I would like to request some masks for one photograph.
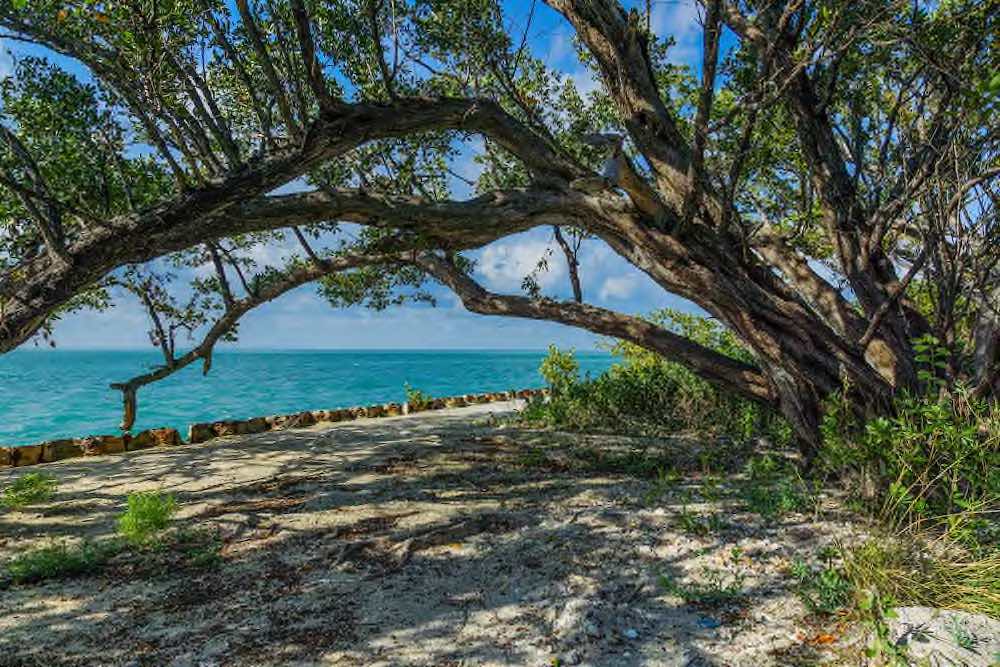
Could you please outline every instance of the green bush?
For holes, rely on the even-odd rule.
[[[158,533],[168,526],[177,507],[175,498],[171,495],[154,491],[130,493],[127,498],[127,510],[118,518],[118,531],[126,540],[135,545],[147,544],[155,538]]]
[[[725,435],[743,440],[757,434],[767,434],[783,442],[788,439],[788,430],[774,413],[755,403],[742,399],[703,380],[682,366],[634,344],[618,343],[609,348],[617,360],[610,369],[596,378],[580,379],[578,363],[571,352],[563,352],[552,346],[539,368],[551,391],[550,399],[535,399],[526,407],[522,415],[525,420],[560,428],[579,429],[613,429],[619,432],[658,434],[687,431],[716,436]],[[713,320],[670,310],[653,313],[651,320],[668,329],[734,358],[749,360],[750,354],[739,345],[734,335]]]
[[[6,566],[7,572],[14,583],[31,583],[49,579],[65,577],[92,572],[120,550],[120,545],[109,541],[104,543],[87,542],[71,545],[64,543],[33,549],[19,554],[9,561]]]
[[[33,472],[24,474],[6,487],[0,497],[0,504],[9,509],[19,509],[29,505],[47,501],[54,495],[57,485],[56,478],[43,473]]]
[[[997,528],[986,519],[1000,505],[1000,408],[985,402],[969,400],[965,395],[950,396],[903,396],[896,403],[894,416],[875,418],[861,425],[852,419],[841,401],[831,402],[823,422],[824,444],[820,459],[826,471],[858,486],[858,491],[872,500],[878,500],[884,518],[897,527],[928,522],[944,527],[952,536],[970,543]]]
[[[406,397],[406,401],[412,410],[417,411],[426,409],[430,405],[433,400],[430,395],[418,389],[413,388],[409,383],[404,383],[404,389]]]

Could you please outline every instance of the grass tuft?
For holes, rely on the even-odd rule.
[[[173,495],[153,491],[130,493],[127,498],[127,510],[118,518],[118,532],[129,542],[134,545],[145,545],[156,539],[157,534],[168,526],[177,508],[177,504]]]
[[[60,543],[27,551],[16,556],[6,564],[7,574],[14,583],[32,583],[48,579],[68,577],[92,572],[121,550],[121,544],[114,541],[98,542],[84,542],[73,544]]]
[[[57,481],[53,476],[42,473],[32,472],[23,475],[7,486],[0,497],[0,504],[11,510],[16,510],[34,504],[44,502],[52,498],[57,487]]]

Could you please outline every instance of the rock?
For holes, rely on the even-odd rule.
[[[41,442],[42,452],[41,462],[50,462],[82,456],[83,452],[80,446],[75,439],[61,439],[42,443]]]
[[[428,407],[429,410],[435,410],[442,409],[446,407],[446,400],[441,398],[433,399],[430,403]]]
[[[981,614],[924,607],[902,607],[896,609],[897,618],[889,620],[890,637],[897,645],[906,646],[907,655],[914,663],[921,664],[926,661],[933,665],[961,665],[969,667],[990,667],[1000,655],[1000,621]]]
[[[311,412],[306,411],[298,413],[283,415],[271,416],[266,419],[273,429],[284,429],[308,427],[316,423],[315,418]]]
[[[11,448],[0,448],[0,467],[6,467],[11,465]]]
[[[399,416],[403,413],[402,406],[397,403],[388,403],[383,406],[383,414],[386,416]]]
[[[121,436],[113,436],[104,435],[100,436],[89,436],[75,441],[84,456],[93,456],[122,453],[126,451],[125,438]]]
[[[127,439],[125,443],[127,451],[133,451],[151,448],[161,446],[175,446],[183,444],[178,431],[172,428],[158,428],[143,431]]]
[[[155,446],[177,446],[183,444],[179,432],[173,428],[158,428],[147,431],[151,434]]]
[[[10,465],[15,466],[20,466],[33,465],[41,462],[43,450],[41,445],[29,445],[10,448]]]
[[[461,396],[457,396],[453,397],[448,397],[444,399],[443,398],[445,407],[450,408],[461,407],[467,405],[465,397]]]
[[[200,423],[198,424],[192,424],[189,426],[188,441],[193,444],[207,441],[215,437],[215,435],[211,424]]]
[[[238,431],[241,434],[255,434],[265,432],[270,428],[266,418],[262,417],[256,417],[241,422]]]
[[[211,427],[213,432],[216,437],[222,437],[235,435],[239,434],[239,422],[229,421],[222,421],[218,422],[214,422]]]
[[[374,405],[365,408],[365,416],[369,418],[381,417],[385,415],[385,407],[381,405]]]
[[[628,628],[623,631],[623,636],[629,640],[633,640],[637,639],[639,635],[638,631],[633,628]]]

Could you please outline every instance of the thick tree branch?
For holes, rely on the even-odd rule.
[[[719,353],[640,318],[625,315],[586,304],[496,294],[486,290],[453,264],[432,253],[422,253],[413,262],[455,292],[468,310],[480,314],[510,316],[555,321],[638,344],[684,365],[703,378],[756,402],[769,403],[775,400],[775,395],[763,373],[755,367]]]
[[[255,217],[253,208],[240,211],[244,218],[229,214],[245,201],[269,203],[257,198],[274,188],[295,179],[320,164],[374,139],[405,136],[422,131],[457,129],[484,133],[522,159],[531,170],[556,182],[581,175],[583,171],[554,152],[547,144],[489,100],[451,98],[433,99],[410,98],[388,105],[355,104],[343,107],[314,124],[299,146],[283,146],[220,180],[183,192],[170,200],[146,210],[108,220],[81,235],[67,250],[69,261],[61,266],[47,258],[31,259],[0,282],[0,313],[0,353],[12,349],[36,332],[53,310],[118,266],[145,261],[163,254],[241,232],[280,228],[308,221],[302,216]],[[542,200],[550,200],[542,207],[551,210],[553,191],[540,190]],[[326,210],[324,220],[336,219],[336,211]],[[540,220],[537,224],[566,222],[562,220]],[[511,209],[510,213],[523,222],[526,218]],[[273,207],[262,207],[273,214]]]

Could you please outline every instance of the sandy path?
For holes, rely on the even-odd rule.
[[[512,404],[496,403],[426,414],[232,438],[167,450],[55,463],[39,468],[60,478],[58,498],[27,513],[0,515],[0,559],[55,539],[101,538],[111,534],[128,491],[155,488],[173,492],[181,504],[178,526],[213,533],[221,543],[221,564],[204,565],[179,548],[124,553],[92,576],[0,589],[0,665],[752,665],[786,665],[824,657],[808,640],[821,630],[804,623],[804,609],[789,588],[787,569],[793,558],[814,559],[821,547],[850,530],[830,512],[825,519],[793,515],[771,525],[741,510],[723,482],[704,489],[704,476],[691,471],[685,443],[528,431],[496,424],[492,414],[512,410]],[[580,453],[614,450],[670,461],[690,471],[668,483],[608,472]],[[727,590],[722,600],[685,598],[663,584],[664,578],[702,591]],[[705,534],[682,529],[679,519],[694,512],[719,518]]]

